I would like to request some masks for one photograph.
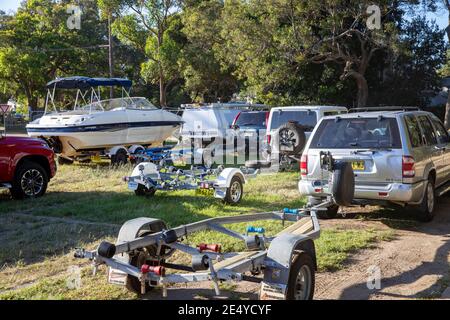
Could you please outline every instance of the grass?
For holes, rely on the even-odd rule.
[[[136,297],[124,289],[107,283],[105,268],[101,268],[97,276],[92,276],[88,262],[72,258],[73,249],[80,246],[93,249],[105,238],[113,241],[121,224],[130,219],[143,216],[161,218],[171,227],[213,217],[274,210],[286,207],[298,208],[304,204],[304,199],[299,197],[297,189],[298,173],[283,173],[259,176],[244,186],[244,199],[238,206],[228,206],[213,197],[198,195],[193,191],[159,192],[152,198],[141,198],[128,191],[121,178],[131,172],[131,166],[112,169],[106,164],[60,166],[57,175],[50,183],[47,195],[39,199],[20,201],[10,200],[7,193],[0,192],[0,241],[4,244],[0,252],[0,299],[132,299]],[[360,249],[369,247],[378,241],[388,240],[393,236],[389,232],[377,230],[347,229],[334,227],[323,230],[321,237],[316,243],[319,271],[336,270],[344,267],[348,255]],[[192,244],[203,242],[220,243],[225,251],[237,251],[245,249],[242,243],[219,233],[203,231],[188,237],[185,242]],[[69,268],[74,265],[80,266],[82,274],[82,286],[78,289],[69,289],[66,282]],[[279,222],[263,221],[254,225],[264,227],[269,235],[275,234],[284,229]],[[235,231],[243,232],[248,224],[242,223],[231,226]],[[230,291],[235,287],[231,284],[224,284],[222,289]],[[174,260],[189,262],[181,255],[175,255]]]

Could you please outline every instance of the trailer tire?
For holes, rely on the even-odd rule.
[[[127,164],[128,160],[128,156],[126,151],[123,149],[119,149],[115,154],[111,156],[111,163],[112,165],[116,165],[118,166]]]
[[[279,128],[276,132],[274,141],[278,144],[279,153],[283,155],[297,155],[301,153],[306,143],[306,136],[303,127],[295,122],[287,122],[279,127]],[[293,143],[292,150],[281,150],[281,145],[288,143],[286,142]]]
[[[139,196],[152,197],[153,197],[156,192],[156,189],[152,188],[153,189],[149,189],[143,185],[139,184],[137,189],[135,191],[135,195]]]
[[[350,162],[336,162],[335,167],[332,174],[331,183],[331,193],[335,202],[339,206],[348,206],[352,203],[354,196],[355,182],[354,173]]]
[[[240,177],[236,175],[234,176],[233,176],[231,180],[230,185],[231,186],[226,189],[226,194],[224,200],[225,203],[232,205],[238,204],[241,200],[243,195],[243,183]]]
[[[157,247],[155,246],[147,247],[147,251],[143,251],[136,255],[130,257],[129,264],[140,269],[143,264],[147,263],[145,255],[149,252],[156,253]],[[129,275],[128,274],[125,286],[127,290],[137,294],[137,295],[141,295],[141,283],[139,279],[133,276]],[[153,233],[161,231],[166,226],[162,225],[160,230],[155,230],[152,232],[145,232],[138,235],[138,237],[142,237]],[[155,287],[146,282],[145,287],[145,291],[147,292],[153,289]]]
[[[291,265],[287,287],[286,300],[311,300],[313,299],[315,284],[315,266],[314,261],[310,254],[304,251],[302,251],[297,254],[294,257]]]
[[[63,157],[61,156],[57,156],[57,161],[58,165],[68,165],[73,164],[74,161]]]

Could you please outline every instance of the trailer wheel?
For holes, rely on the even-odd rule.
[[[129,263],[129,264],[138,268],[139,269],[145,264],[149,264],[149,257],[156,254],[157,250],[157,246],[153,245],[152,246],[146,247],[146,249],[131,257]],[[127,278],[125,287],[130,291],[139,295],[141,294],[141,283],[139,279],[133,276],[128,275]],[[155,230],[152,232],[144,232],[138,235],[142,237],[162,230],[162,227],[161,230]],[[145,285],[146,293],[154,288],[147,281]]]
[[[287,287],[286,300],[311,300],[313,299],[315,284],[315,267],[313,258],[306,252],[302,251],[294,257],[291,267]]]
[[[114,165],[123,165],[127,164],[128,158],[128,156],[125,150],[124,149],[120,149],[115,154],[111,156],[111,164]]]
[[[153,188],[149,189],[143,185],[139,184],[137,190],[136,188],[135,193],[137,196],[141,196],[152,197],[156,193],[156,189]]]
[[[59,165],[68,165],[73,164],[74,161],[63,157],[61,156],[57,156],[57,161]]]
[[[226,194],[224,200],[225,203],[230,204],[236,204],[240,202],[242,198],[243,194],[243,184],[241,179],[239,176],[235,175],[231,180],[230,186],[226,190]]]

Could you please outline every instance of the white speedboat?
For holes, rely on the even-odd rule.
[[[46,84],[48,91],[46,101],[45,115],[27,125],[28,136],[44,138],[57,153],[64,158],[73,160],[99,151],[104,151],[117,146],[122,146],[126,148],[137,145],[146,146],[159,144],[172,135],[180,126],[182,122],[180,117],[170,112],[158,108],[151,104],[145,97],[129,97],[129,91],[131,87],[131,81],[126,79],[108,78],[72,77],[57,79]],[[55,100],[56,89],[77,89],[75,102],[71,110],[62,111],[57,108]],[[101,87],[120,87],[123,94],[120,98],[101,100]]]

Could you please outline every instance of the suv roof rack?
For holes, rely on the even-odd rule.
[[[387,106],[385,107],[369,107],[357,108],[353,108],[349,109],[348,113],[367,112],[387,111],[418,111],[422,110],[418,107],[412,107],[408,106],[404,107],[400,106]]]

